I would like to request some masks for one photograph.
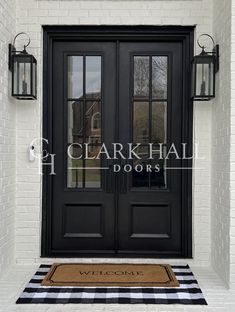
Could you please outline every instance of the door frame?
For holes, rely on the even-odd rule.
[[[182,135],[182,142],[188,142],[189,154],[191,154],[193,147],[193,102],[190,95],[191,91],[191,63],[193,58],[194,46],[194,32],[195,26],[44,26],[43,31],[43,127],[42,131],[43,137],[48,139],[49,143],[53,142],[52,131],[52,86],[53,82],[52,71],[52,58],[53,42],[58,40],[71,41],[87,41],[112,41],[116,40],[129,41],[143,41],[153,42],[176,41],[182,43],[183,53],[183,87],[182,96],[183,114],[182,118],[183,122],[181,131]],[[192,170],[182,170],[182,179],[181,184],[182,194],[182,254],[178,256],[172,255],[168,257],[187,258],[192,258]],[[52,182],[52,177],[49,173],[49,166],[43,166],[42,189],[42,217],[41,240],[41,257],[69,257],[69,254],[56,254],[52,252],[51,243],[51,224]],[[138,257],[159,258],[162,256],[151,254],[137,254],[88,254],[76,255],[76,257]],[[184,166],[192,167],[192,160],[183,160]],[[43,148],[52,153],[51,148],[52,144],[46,145],[44,141]]]

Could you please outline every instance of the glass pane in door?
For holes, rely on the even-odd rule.
[[[90,102],[86,102],[85,121],[85,141],[90,144],[96,144],[101,143],[101,102],[99,101],[88,101]]]
[[[153,56],[152,59],[152,97],[156,99],[167,99],[167,68],[168,70],[167,63],[167,57],[163,56]]]
[[[101,173],[99,168],[101,167],[101,161],[95,158],[101,145],[102,126],[102,100],[101,96],[102,92],[101,88],[102,74],[101,68],[102,62],[101,56],[80,55],[82,56],[68,56],[68,78],[67,113],[67,129],[68,147],[72,144],[73,153],[76,155],[76,149],[83,146],[82,157],[78,159],[75,159],[68,154],[67,175],[67,188],[101,188]],[[85,151],[84,144],[88,144],[88,157],[92,159],[85,159]]]
[[[134,56],[134,97],[137,98],[148,98],[149,96],[149,57],[147,56]]]
[[[167,83],[168,77],[168,56],[162,56],[150,55],[148,56],[139,56],[137,55],[133,57],[133,103],[133,142],[145,145],[152,143],[159,146],[159,143],[166,144],[167,142],[167,108],[168,88]],[[155,154],[153,160],[148,159],[146,155],[140,162],[146,166],[147,170],[143,168],[142,172],[133,172],[132,177],[132,185],[135,187],[155,187],[162,188],[166,187],[167,179],[165,168],[166,165],[164,160],[159,159],[159,155]],[[139,160],[134,160],[134,165],[138,164]],[[141,148],[145,149],[148,147],[143,147]]]
[[[68,108],[67,106],[68,112],[68,143],[82,143],[83,141],[83,102],[81,101],[68,101]]]
[[[167,102],[152,102],[152,132],[151,130],[152,136],[152,143],[166,143],[167,127]]]
[[[83,57],[81,56],[69,56],[68,59],[68,98],[75,99],[79,99],[83,94]]]
[[[67,187],[71,188],[75,188],[82,187],[83,181],[83,174],[81,169],[83,166],[83,160],[79,158],[83,157],[82,156],[82,149],[78,146],[76,145],[72,145],[74,146],[68,147],[68,157],[67,164],[68,168],[67,173]]]
[[[137,154],[139,158],[134,158],[133,163],[133,168],[134,166],[135,170],[133,170],[133,186],[136,187],[149,187],[150,180],[148,179],[150,178],[149,175],[147,167],[148,162],[149,148],[148,146],[141,146],[136,150],[136,154]]]
[[[86,56],[86,98],[90,98],[99,99],[101,96],[101,56]]]
[[[166,170],[165,168],[167,164],[167,160],[164,158],[166,155],[166,146],[165,144],[162,148],[162,155],[158,150],[158,145],[156,145],[156,150],[154,146],[153,149],[154,150],[155,150],[152,154],[153,159],[151,161],[151,167],[152,169],[150,173],[150,184],[153,189],[153,187],[158,188],[166,188],[167,186],[167,175]]]
[[[85,185],[86,188],[100,188],[101,186],[101,169],[99,169],[101,165],[101,163],[100,159],[90,159],[85,161],[86,168]],[[94,151],[96,148],[95,146],[91,146],[91,150],[89,153],[91,157],[94,153]]]
[[[137,143],[148,142],[149,142],[149,103],[147,102],[134,102],[133,121],[133,142]]]

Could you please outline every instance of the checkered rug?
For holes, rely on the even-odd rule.
[[[49,265],[41,265],[20,296],[16,303],[20,304],[31,303],[59,304],[76,303],[101,303],[138,304],[182,304],[203,305],[207,304],[200,288],[191,270],[188,265],[184,266],[171,266],[181,286],[176,288],[150,287],[96,287],[52,286],[41,286],[41,282],[51,266]]]

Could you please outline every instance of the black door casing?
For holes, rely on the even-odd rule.
[[[110,27],[106,26],[96,27],[52,27],[46,26],[44,30],[44,50],[43,137],[49,139],[49,145],[44,147],[50,152],[56,154],[55,168],[56,176],[49,175],[49,167],[44,166],[43,189],[42,256],[97,256],[192,257],[192,170],[171,170],[167,173],[169,183],[167,189],[138,189],[131,187],[131,174],[123,174],[108,176],[104,171],[102,188],[98,190],[75,190],[66,188],[65,161],[65,134],[66,120],[64,87],[65,57],[78,53],[102,55],[103,64],[102,125],[103,132],[102,141],[111,149],[111,142],[119,142],[124,144],[132,141],[132,117],[130,101],[132,89],[130,76],[131,72],[133,54],[156,55],[169,55],[169,95],[167,119],[167,138],[169,142],[175,142],[179,146],[181,142],[187,143],[189,147],[189,154],[192,149],[192,103],[190,99],[190,65],[193,49],[193,27]],[[66,218],[68,218],[68,212],[73,214],[69,217],[73,222],[82,215],[80,227],[86,224],[95,231],[71,234],[65,231]],[[164,219],[165,228],[161,228],[161,233],[149,233],[150,221],[146,216],[146,211],[150,218]],[[183,160],[180,166],[191,167],[191,160]]]

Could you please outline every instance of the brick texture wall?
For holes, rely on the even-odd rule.
[[[8,65],[8,43],[11,42],[15,29],[15,0],[0,0],[0,151],[1,155],[0,162],[0,277],[14,259],[14,217],[15,201],[16,185],[15,181],[16,173],[16,147],[16,140],[15,142],[16,133],[15,129],[16,125],[16,103],[9,97],[8,82],[9,78]]]
[[[231,88],[231,117],[230,115],[231,121],[231,127],[230,131],[231,135],[230,164],[230,175],[231,195],[230,202],[231,206],[230,215],[230,269],[230,284],[233,289],[235,289],[235,0],[231,0],[232,4],[231,11],[232,15],[231,22],[231,28],[232,32],[231,37],[231,80],[232,81]]]
[[[211,194],[211,204],[212,244],[211,259],[212,265],[226,283],[229,284],[229,254],[230,250],[229,246],[230,206],[230,121],[230,116],[231,112],[230,105],[230,98],[231,78],[230,74],[231,44],[231,4],[229,0],[223,1],[215,0],[213,14],[213,28],[215,41],[220,44],[220,69],[216,76],[216,97],[212,104],[213,105],[212,114],[212,147]]]
[[[59,25],[67,24],[72,25],[89,24],[93,25],[108,24],[124,24],[137,25],[141,24],[164,25],[196,25],[196,36],[204,32],[212,33],[212,0],[152,1],[114,1],[110,0],[102,1],[51,1],[17,0],[17,31],[27,31],[32,39],[31,50],[38,59],[39,79],[39,99],[33,103],[23,103],[17,106],[17,150],[18,154],[17,163],[16,228],[16,259],[18,263],[39,262],[40,250],[41,202],[41,178],[37,174],[37,168],[36,163],[29,163],[27,153],[28,145],[32,138],[41,136],[42,116],[41,76],[42,70],[42,25]],[[194,172],[193,201],[193,222],[194,240],[193,244],[194,262],[199,265],[208,265],[210,260],[210,160],[211,126],[211,103],[197,103],[194,109],[194,140],[199,142],[206,157],[206,161],[198,161],[194,164],[200,167],[204,167],[204,170],[198,170]]]

